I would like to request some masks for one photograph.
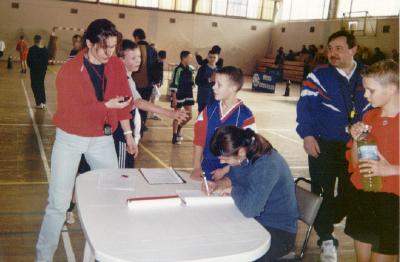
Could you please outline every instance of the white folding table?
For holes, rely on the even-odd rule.
[[[254,219],[244,217],[235,205],[185,206],[179,206],[141,210],[129,209],[126,202],[127,198],[171,195],[176,194],[176,190],[191,190],[200,188],[199,182],[192,181],[187,173],[179,172],[187,183],[177,184],[149,185],[137,169],[94,170],[79,176],[76,182],[76,197],[80,221],[86,238],[84,257],[84,262],[97,260],[102,262],[153,261],[253,261],[262,256],[270,248],[270,234]],[[110,179],[120,179],[122,176],[133,183],[133,190],[123,190],[102,188],[99,184],[99,177],[110,176]]]

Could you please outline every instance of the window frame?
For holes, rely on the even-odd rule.
[[[135,0],[135,5],[127,5],[112,3],[107,3],[101,2],[98,0],[94,1],[86,0],[63,0],[61,1],[80,3],[92,4],[96,4],[110,6],[121,7],[132,8],[142,10],[158,11],[163,12],[170,12],[174,13],[191,14],[201,16],[206,16],[236,19],[247,20],[265,22],[273,22],[274,18],[270,19],[266,19],[258,18],[249,18],[245,16],[240,16],[222,15],[212,14],[211,11],[211,7],[210,9],[210,13],[199,13],[195,12],[195,8],[192,3],[192,11],[184,11],[176,10],[162,9],[158,7],[156,7],[158,8],[137,6]],[[274,4],[274,15],[276,6]],[[263,9],[264,2],[262,2],[262,7]]]

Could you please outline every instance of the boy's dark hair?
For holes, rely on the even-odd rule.
[[[221,48],[220,46],[216,45],[214,45],[211,50],[215,51],[217,53],[215,54],[220,54],[222,49]]]
[[[209,50],[208,54],[218,55],[219,53],[217,51],[210,49],[212,50]]]
[[[34,38],[34,42],[35,44],[39,44],[42,39],[43,38],[39,35],[35,35]]]
[[[133,33],[133,37],[142,40],[146,39],[146,35],[143,29],[139,28],[138,28],[134,30]]]
[[[216,156],[236,156],[240,148],[245,147],[247,152],[246,157],[252,164],[259,158],[263,155],[270,153],[273,148],[271,144],[262,136],[257,134],[252,130],[248,128],[244,129],[234,126],[224,126],[217,129],[214,134],[211,140],[210,147],[210,151]]]
[[[180,58],[181,60],[185,58],[191,54],[190,51],[185,50],[180,53]]]
[[[160,50],[158,53],[158,57],[161,59],[166,59],[166,51],[164,50]]]
[[[127,39],[123,39],[121,42],[121,44],[117,52],[117,56],[120,57],[124,57],[125,55],[125,51],[128,50],[133,50],[139,47],[138,46],[134,41]]]
[[[22,34],[20,37],[20,40],[24,39],[24,36]]]
[[[82,38],[82,36],[78,34],[76,34],[71,38],[74,40],[79,39],[77,38]]]
[[[105,42],[108,37],[115,36],[120,40],[120,35],[121,35],[117,30],[114,24],[110,21],[106,19],[97,19],[90,23],[83,36],[83,43],[84,47],[88,47],[87,46],[86,40],[88,40],[93,44],[99,43],[100,46],[103,47],[105,46]]]
[[[340,37],[345,37],[346,39],[347,44],[350,49],[356,46],[356,39],[354,35],[348,31],[346,30],[340,30],[330,35],[328,39],[328,43],[329,43],[335,39],[339,38]]]
[[[244,76],[242,70],[233,66],[225,66],[216,73],[219,74],[227,75],[232,82],[238,87],[238,91],[243,87],[244,81]]]

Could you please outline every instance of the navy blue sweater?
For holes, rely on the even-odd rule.
[[[283,158],[276,150],[272,150],[271,153],[264,155],[251,164],[232,167],[227,175],[232,180],[232,190],[231,194],[237,207],[247,217],[254,217],[260,224],[292,233],[297,233],[297,226],[298,212],[295,191],[294,181],[289,168],[286,162]]]

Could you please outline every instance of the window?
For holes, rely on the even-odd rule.
[[[180,11],[191,12],[192,10],[192,0],[176,0],[176,3],[175,10]]]
[[[173,10],[175,9],[175,1],[173,0],[159,0],[159,2],[158,6],[160,9]]]
[[[156,0],[136,0],[136,5],[141,7],[145,7],[158,8],[158,2],[160,1]]]
[[[100,3],[118,4],[122,5],[133,6],[135,4],[135,0],[99,0]],[[96,2],[96,0],[88,0],[91,1]]]
[[[227,15],[231,16],[235,16],[246,17],[247,13],[247,0],[228,0],[228,2]]]
[[[379,1],[373,0],[339,0],[338,7],[337,16],[338,18],[343,17],[344,12],[346,17],[348,17],[350,11],[352,12],[351,16],[354,17],[361,16],[365,16],[367,10],[369,16],[395,16],[399,15],[400,3],[398,0],[383,0]]]
[[[227,7],[227,0],[213,0],[212,3],[212,12],[210,13],[217,15],[226,15]]]
[[[275,1],[273,0],[262,0],[264,1],[263,4],[262,14],[261,18],[265,20],[273,20],[275,4]]]
[[[211,10],[212,1],[208,0],[198,0],[195,8],[195,12],[197,13],[210,14]]]
[[[325,19],[328,17],[328,13],[330,0],[284,0],[283,5],[282,20],[295,20],[316,19]]]
[[[247,13],[246,17],[249,18],[253,18],[257,19],[261,17],[262,0],[248,0],[247,5]]]

